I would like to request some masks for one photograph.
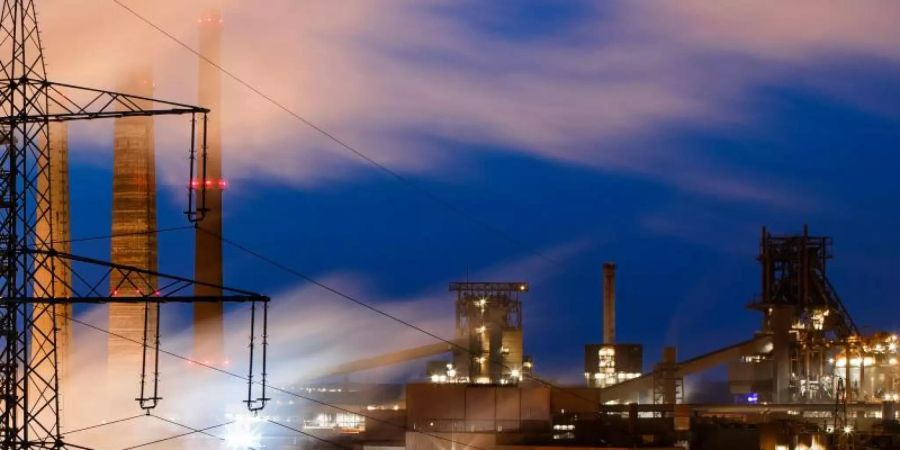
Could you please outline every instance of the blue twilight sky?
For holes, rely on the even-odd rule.
[[[618,264],[618,331],[620,340],[645,344],[645,367],[656,361],[663,345],[678,345],[681,356],[696,354],[748,337],[758,326],[759,316],[743,307],[758,291],[757,244],[762,225],[780,233],[798,233],[807,222],[813,233],[834,236],[834,259],[829,275],[858,323],[868,330],[900,328],[898,303],[900,154],[900,8],[892,2],[775,2],[627,1],[593,2],[542,0],[514,1],[332,2],[274,0],[263,9],[241,1],[225,2],[223,65],[299,113],[471,216],[470,221],[439,205],[325,139],[231,80],[224,80],[225,164],[231,188],[226,192],[225,235],[298,270],[449,336],[452,320],[447,282],[467,277],[531,281],[532,289],[524,298],[526,353],[535,356],[539,373],[569,380],[580,378],[583,344],[600,340],[600,266],[610,259]],[[324,345],[367,345],[363,355],[389,350],[398,326],[232,249],[226,249],[226,283],[273,294],[276,310],[298,327],[313,320],[384,332],[333,334]],[[73,238],[105,233],[110,229],[111,147],[108,128],[73,132],[72,173]],[[146,42],[154,64],[159,98],[195,99],[196,60],[112,5],[88,6],[117,20],[77,45],[98,45],[105,33],[123,32],[122,43]],[[109,72],[133,63],[116,44],[105,42],[97,54],[105,63],[84,62],[67,52],[51,27],[74,9],[72,1],[47,7],[49,67],[86,84],[112,84]],[[159,126],[160,227],[181,225],[184,134],[179,121]],[[192,44],[196,42],[196,10],[138,0],[129,4]],[[180,231],[160,236],[161,267],[166,273],[191,273],[192,232]],[[108,242],[76,244],[77,252],[104,257]],[[480,221],[505,231],[510,240],[479,225]],[[176,328],[182,311],[170,317]]]

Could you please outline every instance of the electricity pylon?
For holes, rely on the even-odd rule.
[[[167,302],[251,302],[255,319],[257,303],[263,304],[263,348],[255,357],[263,360],[263,378],[254,383],[265,387],[265,316],[268,298],[251,292],[221,287],[222,296],[209,297],[180,296],[203,284],[189,279],[58,252],[54,246],[52,227],[51,179],[49,146],[49,122],[155,115],[192,115],[190,180],[200,175],[200,189],[192,190],[186,182],[189,195],[188,216],[191,221],[201,221],[205,207],[205,143],[195,146],[197,130],[206,124],[207,108],[48,81],[34,0],[0,0],[0,170],[0,450],[83,448],[64,441],[60,428],[57,335],[60,321],[67,320],[61,305],[80,303],[106,304],[116,302],[141,303],[147,311]],[[144,364],[138,401],[143,409],[152,409],[158,401],[158,337],[144,333]],[[251,383],[246,401],[248,408],[259,409],[267,400],[264,389],[256,394]],[[110,278],[120,280],[121,291],[138,294],[124,298],[106,290]],[[58,275],[66,270],[72,273],[71,280]],[[64,286],[66,298],[56,294]]]

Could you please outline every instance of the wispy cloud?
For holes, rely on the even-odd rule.
[[[780,80],[791,69],[854,53],[896,60],[898,31],[891,21],[900,6],[890,4],[793,2],[728,2],[608,2],[587,11],[568,28],[535,40],[482,31],[462,14],[445,14],[449,2],[342,2],[271,0],[262,9],[256,1],[223,0],[226,24],[224,65],[294,110],[399,171],[428,173],[451,168],[455,157],[426,137],[490,145],[553,160],[632,174],[690,191],[737,200],[768,202],[774,198],[772,181],[763,183],[745,175],[721,174],[700,155],[681,158],[673,148],[640,149],[640,139],[679,130],[747,126],[755,116],[746,103],[757,87]],[[44,6],[43,17],[51,71],[57,76],[79,82],[112,86],[121,68],[150,61],[156,65],[158,96],[187,100],[194,98],[196,62],[192,56],[111,3],[67,0]],[[225,82],[225,131],[228,173],[238,176],[266,175],[287,183],[306,186],[354,178],[360,161],[234,82]],[[190,43],[195,42],[195,19],[206,5],[200,3],[136,0],[127,3]],[[166,131],[160,140],[167,167],[182,163],[184,146],[178,133]],[[180,183],[181,170],[160,171],[169,182]]]

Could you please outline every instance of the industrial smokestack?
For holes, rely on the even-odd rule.
[[[603,344],[614,344],[616,331],[615,326],[616,321],[615,316],[615,275],[616,267],[615,263],[610,262],[603,264]]]
[[[149,117],[127,117],[116,119],[114,125],[114,141],[111,262],[156,271],[158,267],[156,227],[156,193],[154,131],[153,119]],[[141,342],[144,336],[145,304],[120,304],[109,305],[109,328],[111,332],[109,340],[108,357],[112,373],[116,376],[131,377],[139,373],[142,356],[142,347],[133,342]],[[148,294],[147,289],[156,289],[156,279],[136,274],[126,276],[114,270],[110,275],[110,295],[117,297],[140,297]],[[133,73],[120,84],[119,91],[146,97],[153,97],[152,70],[145,68]],[[154,336],[158,306],[151,306],[148,336]],[[152,102],[146,101],[139,106],[150,109]]]
[[[42,170],[38,178],[38,191],[49,192],[49,196],[38,196],[36,203],[35,247],[40,250],[53,250],[63,253],[71,253],[68,160],[68,128],[66,122],[55,122],[48,125],[48,136],[42,136],[40,145],[46,146],[49,156],[48,161],[41,161]],[[30,359],[35,360],[54,356],[44,353],[55,344],[49,341],[56,327],[56,346],[57,374],[50,373],[46,365],[39,365],[40,376],[49,381],[55,375],[61,391],[60,401],[64,402],[70,392],[68,382],[71,334],[71,326],[67,319],[72,313],[72,305],[61,304],[54,306],[34,304],[32,312],[37,330],[32,334]],[[34,293],[36,297],[49,297],[66,298],[70,296],[71,274],[68,266],[55,258],[36,264],[34,278]],[[41,395],[33,391],[31,395]]]
[[[221,148],[221,77],[218,69],[202,58],[199,63],[199,104],[211,110],[206,131],[207,156],[206,165],[207,182],[206,189],[206,206],[208,210],[195,233],[195,280],[217,286],[223,285],[222,246],[220,238],[222,231],[222,193],[227,183],[222,177]],[[223,306],[219,303],[196,303],[194,307],[194,357],[206,363],[219,364],[224,363]],[[220,61],[222,20],[220,12],[216,10],[209,12],[200,19],[200,54],[217,65]],[[196,285],[194,293],[198,296],[222,296],[222,290],[211,286]]]

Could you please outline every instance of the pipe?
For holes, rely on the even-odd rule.
[[[615,328],[615,275],[616,267],[615,263],[609,262],[603,265],[603,324],[603,344],[614,344],[616,331]]]

